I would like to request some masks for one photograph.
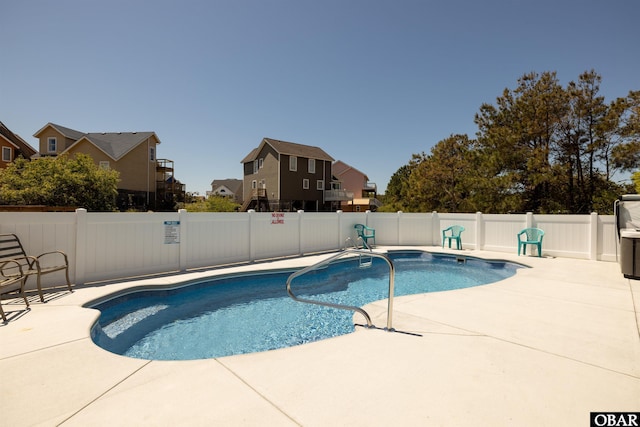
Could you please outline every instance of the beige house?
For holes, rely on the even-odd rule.
[[[207,191],[207,197],[213,195],[227,197],[231,199],[237,203],[242,204],[243,202],[243,181],[238,179],[225,179],[221,180],[213,180],[211,183],[211,191]]]
[[[341,203],[341,209],[345,212],[355,212],[376,211],[382,204],[377,198],[377,185],[369,181],[368,176],[357,169],[339,160],[332,164],[333,175],[338,187],[342,190],[348,192],[351,196],[350,200],[343,200]]]
[[[39,157],[67,154],[71,156],[80,153],[87,154],[101,167],[117,170],[120,174],[120,181],[118,185],[118,206],[122,209],[172,209],[175,201],[184,200],[184,186],[173,177],[174,168],[173,161],[165,159],[157,159],[157,146],[161,143],[155,132],[146,132],[86,133],[51,123],[48,123],[33,135],[39,139]]]
[[[329,211],[335,209],[335,201],[325,197],[331,189],[331,164],[334,159],[319,147],[310,146],[268,138],[264,138],[258,147],[254,149],[242,160],[243,168],[243,194],[244,202],[242,210],[254,209],[258,211],[294,211],[299,210],[312,211]]]
[[[15,134],[0,121],[0,169],[6,168],[9,163],[13,162],[16,158],[21,157],[29,159],[38,152],[19,136]]]

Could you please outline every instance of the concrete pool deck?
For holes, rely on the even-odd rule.
[[[617,263],[559,258],[518,257],[510,254],[481,251],[444,251],[438,247],[424,247],[428,250],[520,262],[534,268],[519,270],[515,276],[493,284],[453,291],[397,297],[394,302],[393,326],[399,333],[357,327],[355,333],[305,345],[260,353],[192,361],[146,361],[114,355],[94,345],[88,332],[98,313],[80,305],[132,284],[126,282],[81,287],[49,296],[46,305],[31,297],[32,309],[26,312],[19,299],[2,301],[11,321],[0,325],[0,426],[209,426],[213,425],[286,426],[385,426],[389,425],[482,426],[587,426],[590,411],[640,411],[640,282],[623,278]],[[326,254],[300,258],[141,280],[134,284],[164,283],[230,272],[311,264]],[[386,301],[365,306],[378,327],[386,326]]]

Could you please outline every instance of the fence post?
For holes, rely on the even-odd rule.
[[[342,228],[343,222],[343,211],[341,210],[337,210],[336,213],[338,216],[338,248],[342,250],[343,241],[347,239],[343,237],[343,226]]]
[[[483,248],[484,236],[484,227],[483,216],[482,212],[476,212],[476,231],[475,235],[476,243],[476,250],[482,250]]]
[[[597,250],[598,248],[598,216],[597,212],[592,212],[590,215],[590,260],[597,260],[598,256]]]
[[[75,274],[74,281],[76,285],[84,285],[86,278],[87,230],[87,210],[83,208],[80,208],[75,210],[76,222],[75,260]]]
[[[440,243],[440,222],[439,217],[437,211],[433,211],[432,214],[432,220],[433,218],[432,225],[432,231],[433,235],[432,240],[432,245],[437,247]]]
[[[396,229],[397,235],[396,244],[399,245],[401,244],[401,238],[402,220],[402,216],[403,212],[401,211],[397,211],[397,231]]]
[[[303,254],[303,223],[302,225],[305,210],[299,210],[297,211],[298,215],[298,252],[301,257]]]
[[[249,262],[255,262],[255,250],[253,224],[255,216],[255,210],[251,209],[247,211],[248,215],[249,239]]]
[[[188,232],[187,209],[179,209],[178,213],[180,236],[178,243],[179,247],[179,270],[184,272],[187,268],[188,262],[187,258],[188,256]]]
[[[531,212],[527,212],[526,215],[526,223],[525,228],[532,228],[534,227],[533,222],[533,213]]]

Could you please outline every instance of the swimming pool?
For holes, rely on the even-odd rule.
[[[349,333],[354,329],[354,312],[295,302],[286,294],[285,285],[287,279],[294,270],[279,271],[209,279],[179,287],[138,291],[118,296],[91,306],[102,313],[91,331],[94,343],[109,351],[134,358],[160,360],[182,360],[210,358],[270,350],[302,344]],[[395,266],[395,296],[458,289],[490,283],[512,276],[521,265],[500,261],[488,261],[467,257],[463,259],[455,256],[431,254],[419,251],[388,253]],[[370,268],[359,268],[358,258],[340,261],[297,278],[293,285],[297,296],[339,304],[361,307],[371,302],[387,298],[389,269],[385,262],[374,258]]]

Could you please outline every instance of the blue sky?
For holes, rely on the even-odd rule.
[[[84,132],[155,131],[161,140],[157,157],[175,160],[176,176],[189,190],[204,194],[213,179],[242,178],[241,159],[266,137],[321,147],[330,155],[363,171],[383,192],[392,174],[411,159],[413,153],[427,152],[439,141],[457,132],[475,136],[474,115],[483,103],[493,103],[505,88],[515,88],[518,78],[528,72],[556,71],[562,84],[577,79],[581,72],[594,69],[603,77],[601,92],[608,102],[640,88],[640,38],[637,26],[640,4],[637,0],[436,1],[422,0],[153,0],[0,0],[0,120],[37,149],[34,133],[49,121]]]

